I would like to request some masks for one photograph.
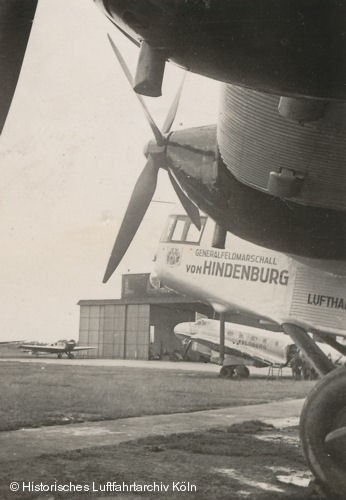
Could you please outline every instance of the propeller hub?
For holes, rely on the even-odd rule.
[[[158,145],[155,140],[151,140],[145,145],[144,150],[144,155],[148,158],[150,154],[150,156],[161,155],[166,153],[166,150],[167,144],[162,145]]]
[[[150,142],[151,142],[153,141],[148,141],[145,145],[143,149],[143,153],[146,158],[148,158],[148,157],[150,153]]]

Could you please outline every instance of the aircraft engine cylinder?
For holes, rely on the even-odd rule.
[[[340,211],[346,211],[346,103],[334,100],[323,104],[324,111],[315,121],[301,122],[292,120],[280,115],[278,109],[280,97],[230,85],[223,85],[218,128],[218,142],[222,158],[229,170],[237,180],[260,191],[307,206],[325,208]],[[314,102],[306,99],[307,107]]]

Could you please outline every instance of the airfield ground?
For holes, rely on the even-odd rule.
[[[266,500],[277,498],[307,499],[312,497],[306,487],[309,477],[299,444],[297,422],[301,402],[315,382],[296,382],[291,379],[271,380],[256,376],[247,380],[225,380],[217,378],[217,371],[190,371],[179,366],[166,369],[154,368],[150,369],[127,366],[86,366],[39,361],[30,363],[1,360],[0,425],[3,445],[0,449],[0,499],[87,498],[150,498],[230,499],[246,498]],[[51,485],[70,483],[89,486],[89,491],[82,493],[39,493],[31,491],[11,493],[8,486],[12,481]],[[130,484],[164,484],[170,488],[167,492],[120,493],[110,489],[104,491],[107,481]],[[134,428],[142,426],[142,431],[117,439],[126,423]],[[196,486],[197,491],[178,491],[184,483]],[[163,419],[169,419],[170,427],[157,426]],[[71,444],[64,448],[64,439]],[[60,441],[60,449],[53,444]]]

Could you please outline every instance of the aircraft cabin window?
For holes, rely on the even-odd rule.
[[[163,235],[160,241],[173,242],[177,242],[193,244],[199,244],[206,221],[206,217],[201,217],[201,229],[200,231],[195,227],[191,221],[188,216],[181,216],[176,215],[174,216],[170,216]]]
[[[177,219],[176,222],[172,235],[171,240],[174,241],[182,241],[183,239],[184,233],[185,231],[186,221]]]
[[[161,241],[168,241],[174,227],[176,219],[175,217],[169,217],[165,228],[161,238]]]
[[[186,241],[191,242],[198,243],[200,239],[200,232],[196,227],[195,225],[191,223],[189,226],[186,236]]]

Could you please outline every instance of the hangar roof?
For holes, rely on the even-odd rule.
[[[80,300],[78,303],[79,306],[91,306],[144,304],[151,305],[164,306],[178,304],[187,306],[188,309],[198,310],[204,314],[212,313],[211,307],[199,301],[187,296],[181,295],[174,291],[166,288],[155,288],[150,284],[149,273],[141,273],[139,274],[128,274],[122,275],[122,297],[119,299],[94,299]]]
[[[191,299],[192,298],[176,295],[178,296],[166,296],[160,295],[160,296],[130,297],[123,298],[119,299],[100,299],[80,300],[77,304],[81,306],[98,305],[117,305],[140,304],[182,304],[180,303],[189,304],[202,304],[201,302]]]

